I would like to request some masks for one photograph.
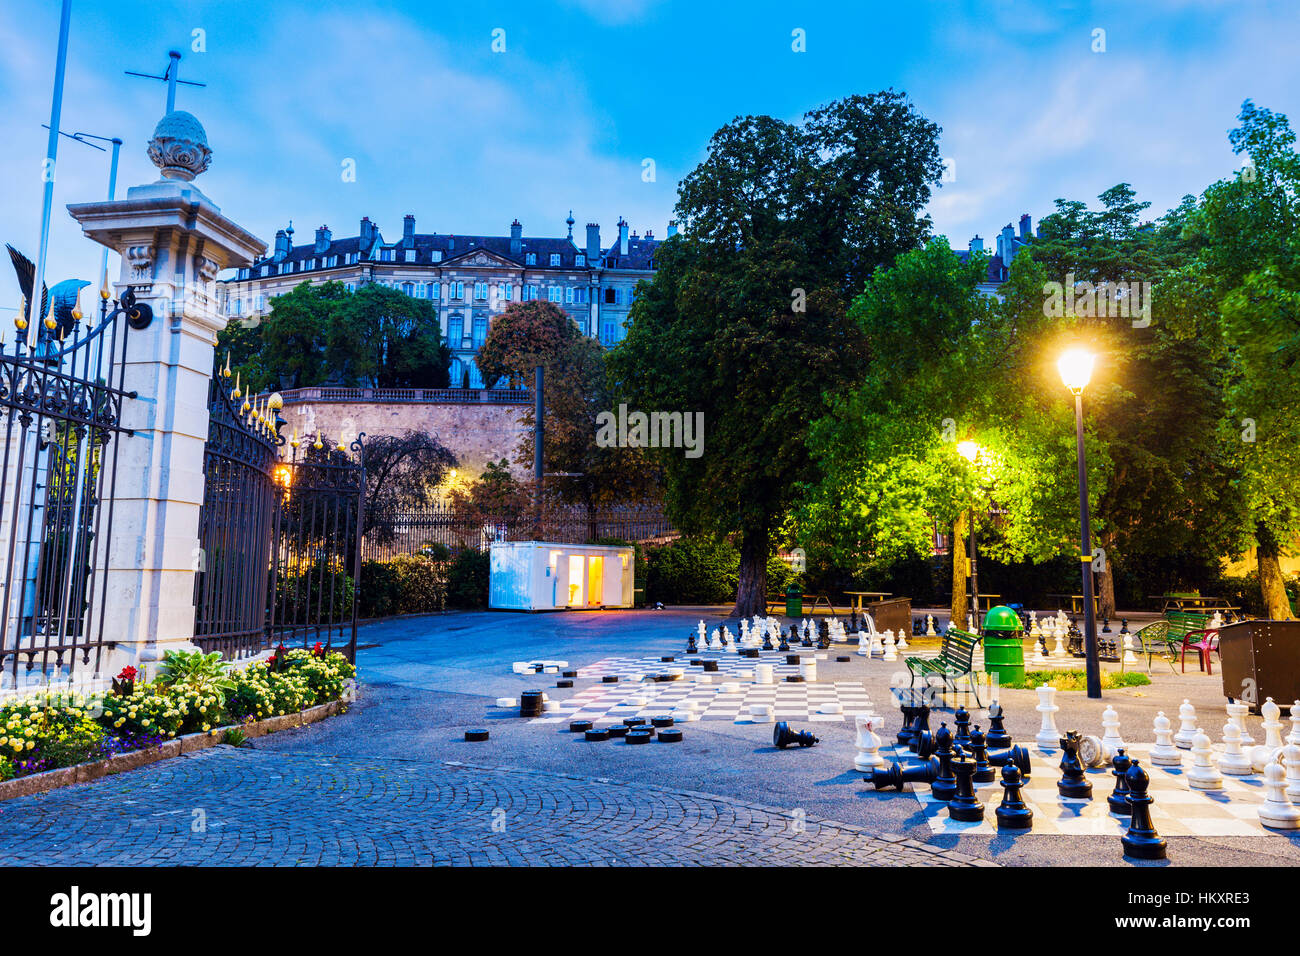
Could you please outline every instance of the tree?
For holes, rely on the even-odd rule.
[[[1279,560],[1300,537],[1300,512],[1295,491],[1300,485],[1300,414],[1291,398],[1300,390],[1300,160],[1288,119],[1246,101],[1229,138],[1235,153],[1248,157],[1242,172],[1208,187],[1188,227],[1203,241],[1186,281],[1194,301],[1219,317],[1228,360],[1225,390],[1228,412],[1219,433],[1238,477],[1234,488],[1243,501],[1245,518],[1238,529],[1238,548],[1254,545],[1264,606],[1270,619],[1292,619]]]
[[[301,388],[328,384],[361,385],[388,388],[446,388],[449,383],[450,349],[442,342],[437,317],[431,303],[370,283],[351,293],[338,281],[316,285],[306,282],[272,299],[271,313],[260,320],[233,320],[218,337],[218,347],[231,353],[232,364],[252,391]]]
[[[846,316],[846,291],[929,231],[922,210],[939,175],[937,128],[918,114],[901,93],[887,92],[844,99],[807,115],[799,126],[764,116],[738,118],[713,134],[707,158],[681,182],[676,211],[685,231],[659,248],[656,275],[634,303],[629,334],[608,358],[616,395],[640,410],[705,414],[705,452],[695,459],[665,448],[655,453],[666,472],[670,513],[686,532],[737,536],[741,558],[735,614],[755,614],[765,608],[766,566],[774,536],[794,503],[797,486],[816,477],[806,441],[810,422],[826,413],[827,396],[860,376],[861,336]]]
[[[365,445],[366,490],[364,516],[364,532],[376,543],[384,544],[396,536],[397,517],[401,512],[421,510],[432,506],[437,497],[437,490],[457,463],[456,456],[433,436],[426,433],[409,430],[399,435],[382,435],[368,438]]]
[[[516,384],[531,383],[535,367],[544,367],[544,423],[543,470],[553,476],[544,484],[566,502],[580,504],[587,508],[590,538],[596,537],[595,512],[599,505],[657,496],[660,487],[659,471],[641,448],[602,446],[598,441],[597,416],[615,407],[605,368],[605,351],[599,343],[584,334],[562,308],[546,300],[510,304],[494,322],[477,358],[486,380],[506,378]],[[534,409],[529,405],[520,416],[524,431],[515,459],[519,464],[531,467],[534,459]]]

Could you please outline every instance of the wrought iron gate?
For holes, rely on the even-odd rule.
[[[12,345],[0,344],[0,408],[5,438],[0,464],[0,661],[5,683],[13,687],[28,673],[50,676],[97,675],[100,669],[103,646],[108,544],[113,531],[113,502],[122,440],[133,433],[121,425],[122,402],[137,397],[124,389],[124,356],[129,329],[148,325],[148,308],[137,309],[130,289],[111,308],[107,293],[101,296],[98,320],[84,324],[78,306],[79,289],[90,283],[70,280],[49,290],[49,307],[40,303],[41,322],[31,343],[26,322],[20,315]]]
[[[209,406],[210,420],[204,467],[205,489],[196,562],[196,643],[231,660],[254,654],[270,646],[298,642],[345,649],[351,659],[355,652],[356,590],[359,585],[362,508],[365,482],[361,437],[348,446],[327,444],[320,435],[304,447],[301,459],[297,437],[290,442],[291,458],[284,462],[278,457],[285,444],[276,399],[244,396],[227,366],[213,375]]]

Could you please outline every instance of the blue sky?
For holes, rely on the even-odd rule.
[[[956,180],[938,191],[930,207],[936,230],[960,248],[977,232],[987,239],[1027,211],[1038,221],[1059,197],[1086,199],[1125,179],[1160,212],[1235,168],[1225,135],[1245,97],[1300,121],[1300,10],[1291,2],[1049,3],[943,0],[815,5],[650,0],[437,4],[422,2],[119,2],[75,0],[62,127],[125,139],[119,189],[157,178],[143,148],[164,106],[163,84],[123,76],[124,69],[161,73],[170,47],[185,52],[181,76],[208,82],[207,89],[181,88],[177,104],[201,118],[214,151],[213,166],[197,182],[226,213],[267,241],[292,218],[300,243],[324,222],[338,235],[355,234],[358,218],[369,214],[391,240],[409,211],[422,232],[505,233],[516,216],[531,235],[561,235],[570,208],[579,225],[598,220],[607,243],[621,214],[637,230],[663,235],[679,179],[701,159],[711,132],[738,114],[766,113],[795,121],[805,110],[846,94],[895,87],[942,127],[941,154],[955,161]],[[39,227],[40,184],[58,21],[58,0],[7,0],[0,7],[0,142],[0,237],[33,254]],[[60,147],[49,277],[96,276],[99,254],[65,213],[65,204],[104,196],[108,157],[65,139]],[[0,306],[16,306],[17,286],[7,266],[0,263]],[[808,52],[791,51],[791,31],[805,30]],[[492,30],[505,30],[506,53],[492,52]],[[342,182],[341,163],[356,160],[356,182]],[[205,31],[206,52],[190,52],[195,29]],[[1106,53],[1091,51],[1097,28],[1106,30]],[[655,161],[656,181],[641,179],[646,158]]]

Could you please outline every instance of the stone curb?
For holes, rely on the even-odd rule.
[[[190,734],[166,741],[155,747],[121,754],[107,759],[39,773],[0,782],[0,802],[92,780],[135,769],[164,760],[206,749],[222,743],[226,730],[241,730],[249,740],[282,730],[308,725],[340,712],[345,706],[342,701],[330,701],[298,712],[241,725],[225,725],[209,731]]]

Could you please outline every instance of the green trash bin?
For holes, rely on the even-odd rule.
[[[802,617],[802,592],[801,588],[792,584],[787,587],[786,594],[786,608],[785,613],[787,617]]]
[[[985,672],[995,676],[999,684],[1023,681],[1025,674],[1023,638],[1023,626],[1018,616],[1012,609],[1005,606],[995,606],[988,611],[984,620],[983,633]]]

